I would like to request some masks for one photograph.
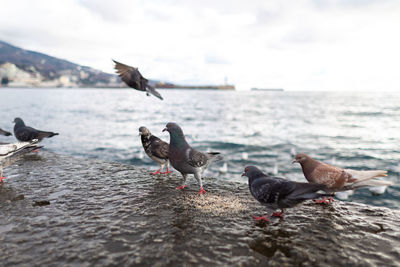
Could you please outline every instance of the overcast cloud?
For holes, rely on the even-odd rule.
[[[20,47],[41,52],[112,73],[113,69],[111,58],[139,67],[145,77],[185,84],[223,84],[225,76],[240,89],[248,89],[252,87],[281,88],[289,90],[400,90],[400,77],[398,67],[400,60],[400,2],[387,0],[330,0],[258,1],[215,0],[194,1],[166,0],[146,1],[116,0],[112,1],[94,0],[69,0],[65,1],[43,0],[2,0],[0,10],[0,39]]]

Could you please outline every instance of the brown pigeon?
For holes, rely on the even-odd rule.
[[[387,186],[392,184],[392,182],[373,179],[374,178],[387,176],[387,171],[379,170],[360,171],[349,169],[344,169],[327,164],[316,160],[305,154],[301,153],[296,155],[292,163],[300,163],[305,177],[310,183],[315,183],[327,185],[327,192],[333,192],[351,190],[368,186]]]

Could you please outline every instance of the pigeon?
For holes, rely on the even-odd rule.
[[[9,136],[13,134],[9,133],[11,132],[5,131],[0,128],[0,135]]]
[[[334,192],[352,190],[363,187],[372,186],[387,186],[392,184],[392,182],[373,179],[374,178],[387,176],[387,171],[381,170],[360,171],[349,169],[344,169],[318,161],[305,154],[301,153],[296,155],[292,163],[300,163],[305,177],[310,183],[325,184],[327,187],[328,192]],[[333,198],[328,200],[333,201]]]
[[[322,184],[313,184],[290,181],[280,177],[270,176],[265,174],[255,166],[247,166],[244,170],[242,176],[247,176],[248,178],[250,192],[254,198],[269,209],[275,210],[279,208],[282,212],[274,212],[271,216],[283,218],[284,209],[293,207],[306,200],[320,198],[328,195],[326,194],[316,193],[319,191],[325,191],[326,186]],[[269,221],[266,215],[260,217],[254,216],[254,219],[258,221]]]
[[[10,144],[0,145],[0,182],[4,182],[2,180],[6,178],[2,176],[3,172],[3,169],[11,165],[17,160],[19,159],[21,155],[34,151],[34,150],[42,148],[42,146],[37,146],[36,144],[40,141],[37,139],[35,139],[29,142],[19,142]]]
[[[119,75],[123,82],[124,82],[130,87],[140,91],[146,91],[146,92],[148,96],[151,94],[162,100],[164,100],[163,99],[159,92],[156,91],[155,88],[150,85],[149,84],[147,79],[142,76],[138,69],[121,63],[114,60],[113,60],[115,64],[115,68],[118,75]]]
[[[188,144],[186,140],[183,132],[179,125],[175,123],[169,122],[163,130],[164,131],[168,131],[170,135],[170,141],[169,148],[168,157],[173,167],[182,174],[183,178],[183,184],[176,189],[182,189],[186,187],[186,183],[188,174],[194,174],[194,176],[200,185],[200,189],[199,193],[200,195],[207,192],[203,189],[201,176],[203,171],[207,168],[209,164],[213,161],[222,159],[219,152],[213,152],[203,153],[193,148]]]
[[[44,138],[49,138],[59,134],[57,133],[51,132],[41,131],[25,125],[24,121],[20,118],[15,118],[14,121],[15,124],[14,129],[14,134],[17,139],[22,142],[28,142],[38,138],[39,142]]]
[[[151,132],[145,127],[143,126],[139,128],[139,135],[141,138],[142,144],[146,154],[154,161],[158,163],[160,167],[157,171],[150,173],[154,175],[157,174],[168,174],[173,172],[169,170],[169,163],[168,156],[169,144],[165,142],[159,138],[151,134]],[[167,167],[167,172],[161,172],[165,164]]]

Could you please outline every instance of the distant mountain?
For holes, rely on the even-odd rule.
[[[25,50],[2,41],[0,41],[0,78],[3,84],[15,82],[17,85],[38,86],[77,86],[123,86],[119,79],[116,75],[102,72],[86,66],[82,66],[68,61],[33,51]]]

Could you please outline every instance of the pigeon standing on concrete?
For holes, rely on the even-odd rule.
[[[147,79],[142,76],[138,69],[121,63],[114,60],[113,60],[115,64],[115,70],[116,68],[118,74],[122,80],[124,82],[130,87],[140,91],[146,91],[146,92],[148,96],[152,94],[162,100],[163,100],[162,96],[156,91],[154,87],[150,86]]]
[[[168,157],[173,167],[182,174],[183,178],[183,184],[176,189],[182,189],[186,187],[186,183],[188,174],[194,174],[194,176],[200,185],[200,189],[199,193],[200,195],[207,192],[203,189],[202,183],[201,174],[208,166],[213,160],[219,160],[223,158],[217,155],[221,153],[215,152],[203,153],[193,148],[188,144],[186,140],[183,132],[179,125],[169,122],[166,127],[163,131],[168,131],[170,134],[170,140]]]
[[[358,171],[350,169],[344,169],[318,161],[305,154],[301,153],[296,155],[292,163],[300,163],[305,177],[310,183],[326,185],[328,192],[333,192],[350,190],[354,190],[358,188],[370,186],[387,186],[392,184],[392,182],[373,179],[374,178],[387,176],[387,171],[381,170]],[[322,203],[327,203],[325,199],[319,202]],[[329,201],[333,201],[333,199],[329,197]]]
[[[13,134],[9,133],[11,132],[5,131],[0,128],[0,135],[9,136]]]
[[[249,188],[251,193],[255,199],[268,208],[274,210],[279,208],[282,212],[274,212],[271,216],[283,218],[283,213],[285,208],[290,208],[306,200],[319,198],[327,195],[318,193],[316,192],[321,190],[325,191],[326,186],[321,184],[301,183],[287,180],[279,177],[269,176],[265,174],[255,166],[247,166],[241,176],[248,176]],[[266,215],[259,217],[255,216],[254,219],[258,221],[260,220],[269,221]]]
[[[14,129],[14,134],[17,139],[22,142],[29,142],[35,139],[39,139],[39,143],[43,138],[49,138],[59,134],[58,133],[42,131],[41,130],[37,130],[31,127],[25,125],[24,121],[20,118],[15,118],[14,121],[15,124]]]
[[[17,160],[24,154],[31,152],[37,149],[41,148],[41,146],[37,146],[38,140],[36,139],[30,142],[22,142],[14,143],[10,144],[0,145],[0,183],[6,178],[2,176],[3,172],[3,169],[11,165]]]
[[[159,138],[151,134],[151,132],[145,127],[143,126],[139,128],[139,134],[141,137],[142,144],[145,151],[148,156],[154,161],[158,163],[160,168],[156,171],[149,174],[168,174],[172,172],[169,168],[168,152],[169,144],[165,142]],[[167,167],[167,172],[161,172],[165,164]]]

